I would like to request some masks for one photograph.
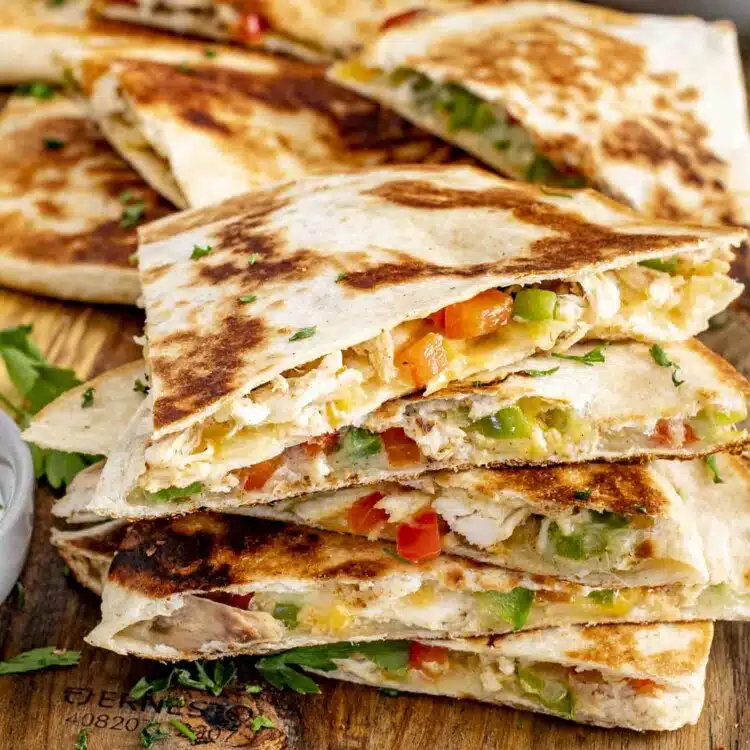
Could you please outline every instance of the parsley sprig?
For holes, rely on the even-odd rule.
[[[79,651],[71,651],[54,647],[43,647],[24,652],[8,660],[0,662],[0,675],[24,673],[54,667],[74,666],[78,664],[81,655]]]
[[[713,475],[713,483],[716,484],[724,483],[724,481],[721,477],[717,463],[717,459],[715,455],[710,455],[704,457],[703,461],[709,470]]]
[[[62,394],[81,383],[72,370],[52,366],[31,340],[32,325],[23,325],[0,330],[0,356],[6,367],[10,380],[22,396],[22,406],[16,405],[0,394],[0,403],[10,410],[21,427],[27,428],[35,414]],[[42,449],[33,444],[29,444],[34,464],[35,478],[40,479],[45,477],[51,486],[56,489],[69,484],[78,472],[97,461],[99,457],[53,450]]]
[[[609,345],[605,343],[598,346],[592,349],[583,355],[574,355],[555,353],[553,352],[551,356],[557,358],[578,362],[588,366],[592,366],[597,363],[601,363],[605,362],[604,349]]]
[[[139,738],[141,747],[150,748],[157,742],[167,739],[170,735],[162,729],[160,724],[156,720],[152,720],[144,726],[140,733]]]
[[[77,740],[72,750],[88,750],[88,736],[91,730],[89,726],[80,730]]]
[[[126,190],[118,197],[123,207],[120,223],[121,228],[132,228],[138,225],[144,219],[147,209],[147,203],[143,197]]]
[[[166,691],[174,684],[189,688],[210,692],[217,697],[222,693],[224,689],[236,679],[237,669],[233,661],[229,660],[212,661],[206,665],[199,661],[193,662],[184,667],[175,667],[164,677],[152,680],[142,677],[134,684],[129,693],[129,697],[133,700],[137,700],[149,694],[158,694]]]
[[[684,382],[684,380],[680,379],[680,368],[678,364],[670,360],[664,349],[655,343],[650,349],[649,352],[654,360],[659,366],[664,367],[672,368],[672,381],[675,387],[681,386]]]

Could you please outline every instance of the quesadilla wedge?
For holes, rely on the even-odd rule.
[[[704,619],[746,619],[750,614],[750,598],[746,587],[701,585],[612,589],[587,587],[553,578],[510,571],[446,554],[417,566],[402,560],[381,542],[254,519],[197,513],[175,519],[142,522],[131,526],[111,564],[103,589],[101,622],[87,637],[87,643],[119,652],[167,661],[275,651],[328,642],[461,637],[581,623],[674,621]]]
[[[513,178],[559,186],[590,185],[648,215],[707,223],[748,223],[750,219],[750,139],[742,68],[734,26],[726,23],[710,23],[697,19],[624,14],[582,3],[548,2],[495,3],[439,15],[423,15],[406,24],[387,30],[353,60],[333,67],[332,78],[389,106],[412,121],[458,145]]]
[[[315,685],[294,668],[298,666],[312,674],[393,690],[472,699],[548,714],[586,724],[642,730],[673,730],[697,721],[703,705],[705,672],[714,628],[709,621],[677,624],[615,625],[558,628],[490,637],[441,641],[388,641],[365,644],[343,643],[298,649],[259,660],[258,669],[274,684],[318,693]]]
[[[574,467],[434,472],[404,483],[388,482],[233,509],[234,513],[396,542],[397,555],[416,564],[443,552],[533,574],[562,578],[583,584],[615,588],[704,583],[743,586],[745,567],[743,549],[750,541],[750,531],[741,520],[750,512],[750,469],[746,458],[721,454],[706,461],[655,461],[648,464],[584,464]],[[89,467],[75,478],[64,497],[53,506],[54,515],[74,523],[98,520],[89,508],[101,467]],[[75,537],[80,548],[87,549],[88,531],[83,529]]]
[[[466,156],[375,103],[327,80],[324,66],[221,47],[207,48],[202,44],[172,43],[159,45],[137,45],[101,50],[69,59],[69,69],[92,114],[114,145],[156,189],[180,207],[201,207],[282,180],[289,180],[316,172],[332,172],[387,163],[444,162]]]
[[[139,271],[129,260],[137,247],[135,224],[167,215],[172,210],[113,150],[79,105],[58,93],[47,99],[16,95],[10,98],[0,116],[0,285],[56,298],[88,302],[134,304],[140,295]]]
[[[94,7],[104,17],[146,25],[183,34],[262,47],[273,52],[280,52],[311,61],[328,60],[331,56],[349,53],[374,36],[381,27],[411,16],[417,7],[450,8],[467,4],[467,0],[420,0],[415,4],[414,0],[380,0],[374,3],[367,0],[207,0],[162,0],[156,4],[147,0],[94,0]]]
[[[735,298],[743,288],[727,276],[731,246],[745,238],[745,232],[666,224],[648,224],[627,210],[589,191],[551,195],[536,188],[502,180],[472,167],[419,166],[382,168],[339,175],[302,178],[143,227],[139,262],[147,319],[148,358],[152,376],[153,424],[146,462],[170,469],[148,478],[143,487],[151,493],[175,484],[173,471],[204,457],[216,468],[222,456],[232,457],[206,485],[208,489],[232,489],[240,480],[227,478],[228,470],[258,463],[308,439],[357,423],[385,401],[424,389],[427,396],[457,380],[493,381],[495,371],[540,350],[563,351],[583,337],[683,340],[707,325],[708,319]]]

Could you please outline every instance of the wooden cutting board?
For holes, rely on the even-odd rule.
[[[38,491],[35,526],[29,559],[22,577],[26,592],[25,608],[19,612],[11,601],[0,607],[0,658],[5,659],[26,650],[50,645],[83,651],[79,667],[0,678],[0,750],[72,750],[82,727],[90,727],[89,750],[125,750],[138,748],[141,728],[156,717],[165,727],[169,718],[180,717],[198,735],[197,743],[210,748],[252,748],[259,750],[566,750],[579,747],[600,750],[739,750],[750,746],[750,625],[719,624],[708,671],[706,708],[698,725],[673,733],[649,734],[585,728],[568,722],[472,702],[411,696],[387,697],[373,689],[321,680],[322,695],[303,696],[266,689],[258,696],[230,692],[219,698],[191,691],[171,691],[186,698],[185,708],[160,708],[148,700],[128,701],[128,690],[143,674],[158,675],[160,666],[90,648],[83,643],[83,636],[97,623],[99,599],[65,577],[63,565],[48,542],[52,495],[45,489]],[[138,312],[57,303],[0,291],[0,329],[21,323],[34,323],[33,339],[54,363],[74,368],[82,379],[137,358],[141,353],[131,338],[140,332],[142,319]],[[750,315],[739,308],[726,314],[722,326],[705,335],[705,341],[750,375]],[[242,682],[260,683],[249,660],[239,660]],[[159,750],[188,747],[188,739],[176,736],[154,746]],[[250,723],[258,714],[272,719],[275,728],[253,732]],[[750,264],[743,262],[737,269],[739,277],[750,278]],[[3,371],[0,375],[0,392],[11,393]]]

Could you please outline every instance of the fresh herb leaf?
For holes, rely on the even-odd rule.
[[[383,547],[383,552],[384,552],[399,561],[406,564],[412,565],[415,563],[412,563],[392,549],[387,547]]]
[[[549,376],[553,374],[559,370],[559,366],[546,370],[526,370],[520,371],[520,374],[530,377],[540,377]]]
[[[124,191],[119,198],[123,206],[120,224],[121,228],[131,228],[136,226],[143,220],[147,210],[147,205],[144,198],[134,194],[129,191]]]
[[[268,718],[264,716],[258,716],[253,719],[251,723],[251,728],[253,732],[257,732],[264,728],[274,728],[273,722]]]
[[[192,260],[196,260],[201,258],[207,255],[212,252],[212,246],[208,245],[202,247],[196,244],[193,248],[190,258]]]
[[[138,266],[138,253],[137,251],[128,256],[128,261],[129,265],[134,266]]]
[[[197,71],[188,63],[183,61],[178,67],[178,71],[183,74],[188,75],[194,75]]]
[[[65,145],[65,141],[59,138],[55,137],[45,137],[43,140],[44,149],[54,151],[62,149]]]
[[[67,0],[47,0],[47,3],[48,7],[59,7],[65,4]]]
[[[129,692],[129,698],[132,700],[137,700],[149,694],[156,694],[164,692],[170,688],[177,670],[173,669],[164,677],[152,680],[142,677],[134,684]]]
[[[31,83],[19,85],[15,89],[15,94],[23,96],[30,96],[40,100],[47,100],[51,99],[55,96],[56,90],[55,86],[42,82],[35,82]]]
[[[168,708],[175,707],[184,707],[185,703],[184,695],[172,698],[168,698],[163,701],[163,705]]]
[[[684,380],[680,379],[680,369],[678,364],[670,360],[665,351],[658,345],[654,344],[649,351],[652,357],[657,364],[662,367],[668,367],[673,368],[672,375],[672,381],[675,387],[678,387],[684,383]]]
[[[259,258],[259,254],[254,252],[250,256],[248,260],[248,264],[251,265],[255,265]]]
[[[157,742],[161,741],[168,738],[169,734],[162,729],[160,724],[156,720],[152,720],[144,726],[139,735],[140,743],[141,747],[150,748]]]
[[[721,478],[717,463],[716,455],[711,455],[703,458],[704,462],[713,475],[713,483],[717,484],[724,483],[724,480]]]
[[[89,408],[93,406],[94,400],[95,389],[92,387],[86,390],[82,395],[82,408]]]
[[[190,727],[179,720],[175,718],[170,719],[170,724],[179,732],[186,737],[193,743],[196,741],[197,737]]]
[[[81,655],[79,651],[70,651],[53,647],[43,647],[24,652],[6,661],[0,662],[0,675],[23,673],[54,667],[60,667],[77,665]]]
[[[483,607],[492,615],[510,624],[517,631],[525,625],[529,617],[535,597],[535,591],[518,586],[507,592],[493,591],[479,592],[475,594]]]
[[[583,491],[574,491],[574,498],[578,500],[587,500],[590,498],[593,491],[591,488],[589,488]]]
[[[601,363],[605,362],[604,349],[609,345],[605,343],[598,346],[583,355],[569,355],[557,353],[552,353],[552,356],[558,358],[578,362],[592,367],[595,363]]]
[[[19,580],[15,585],[14,589],[15,597],[15,606],[18,611],[23,611],[25,607],[25,589],[22,583]]]
[[[191,663],[188,668],[174,670],[177,681],[181,686],[210,692],[217,697],[222,693],[225,687],[236,679],[237,669],[233,661],[229,660],[210,662],[208,666],[199,661]],[[195,669],[195,675],[190,671]]]
[[[289,341],[296,341],[306,339],[312,337],[316,332],[316,327],[314,326],[298,329],[289,339]]]
[[[148,394],[150,390],[150,386],[142,381],[140,378],[137,378],[134,383],[133,391],[138,392],[144,394]]]
[[[346,279],[347,278],[347,274],[342,272],[337,275],[335,280],[337,283]]]
[[[648,509],[643,505],[637,505],[636,508],[639,512],[644,514],[648,513]]]
[[[209,59],[213,59],[218,56],[218,52],[215,48],[207,46],[203,48],[203,56]]]
[[[379,693],[384,696],[389,697],[398,697],[402,695],[402,691],[397,690],[392,688],[382,687],[384,688],[380,688]]]
[[[170,487],[151,493],[147,493],[149,500],[155,502],[179,500],[200,493],[203,489],[203,484],[200,482],[194,482],[185,487]]]
[[[88,750],[88,736],[91,730],[89,727],[87,727],[80,730],[77,740],[74,746],[73,750]]]
[[[263,688],[259,685],[251,684],[253,685],[246,685],[244,689],[246,693],[251,694],[258,694],[262,692]]]
[[[251,295],[245,295],[240,297],[239,300],[241,303],[246,304],[254,302],[258,298],[254,295],[250,294]]]

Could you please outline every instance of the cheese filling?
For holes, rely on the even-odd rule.
[[[583,337],[682,339],[707,326],[709,318],[737,295],[738,284],[727,277],[729,264],[726,256],[705,252],[692,258],[667,259],[668,272],[642,266],[582,275],[569,283],[552,285],[557,291],[540,287],[508,289],[516,304],[522,290],[554,296],[554,307],[537,321],[515,315],[493,332],[471,338],[448,338],[432,319],[412,320],[357,346],[322,357],[314,363],[284,373],[225,406],[204,423],[153,441],[146,451],[147,472],[141,477],[141,488],[149,493],[173,486],[184,487],[198,481],[210,491],[229,492],[240,485],[233,471],[271,459],[312,437],[338,431],[342,426],[357,424],[381,404],[423,387],[427,395],[453,382],[474,378],[479,382],[492,371],[541,351],[564,351]],[[413,424],[406,430],[429,458],[440,460],[451,453],[451,445],[460,436],[461,422],[454,414],[450,425],[426,431]],[[504,448],[527,458],[568,449],[572,430],[563,439],[538,425],[526,442],[508,441]],[[414,365],[404,361],[413,348],[430,338],[439,344],[441,363],[420,361],[430,374],[415,381]],[[485,443],[476,430],[465,441],[480,462],[509,454]]]

